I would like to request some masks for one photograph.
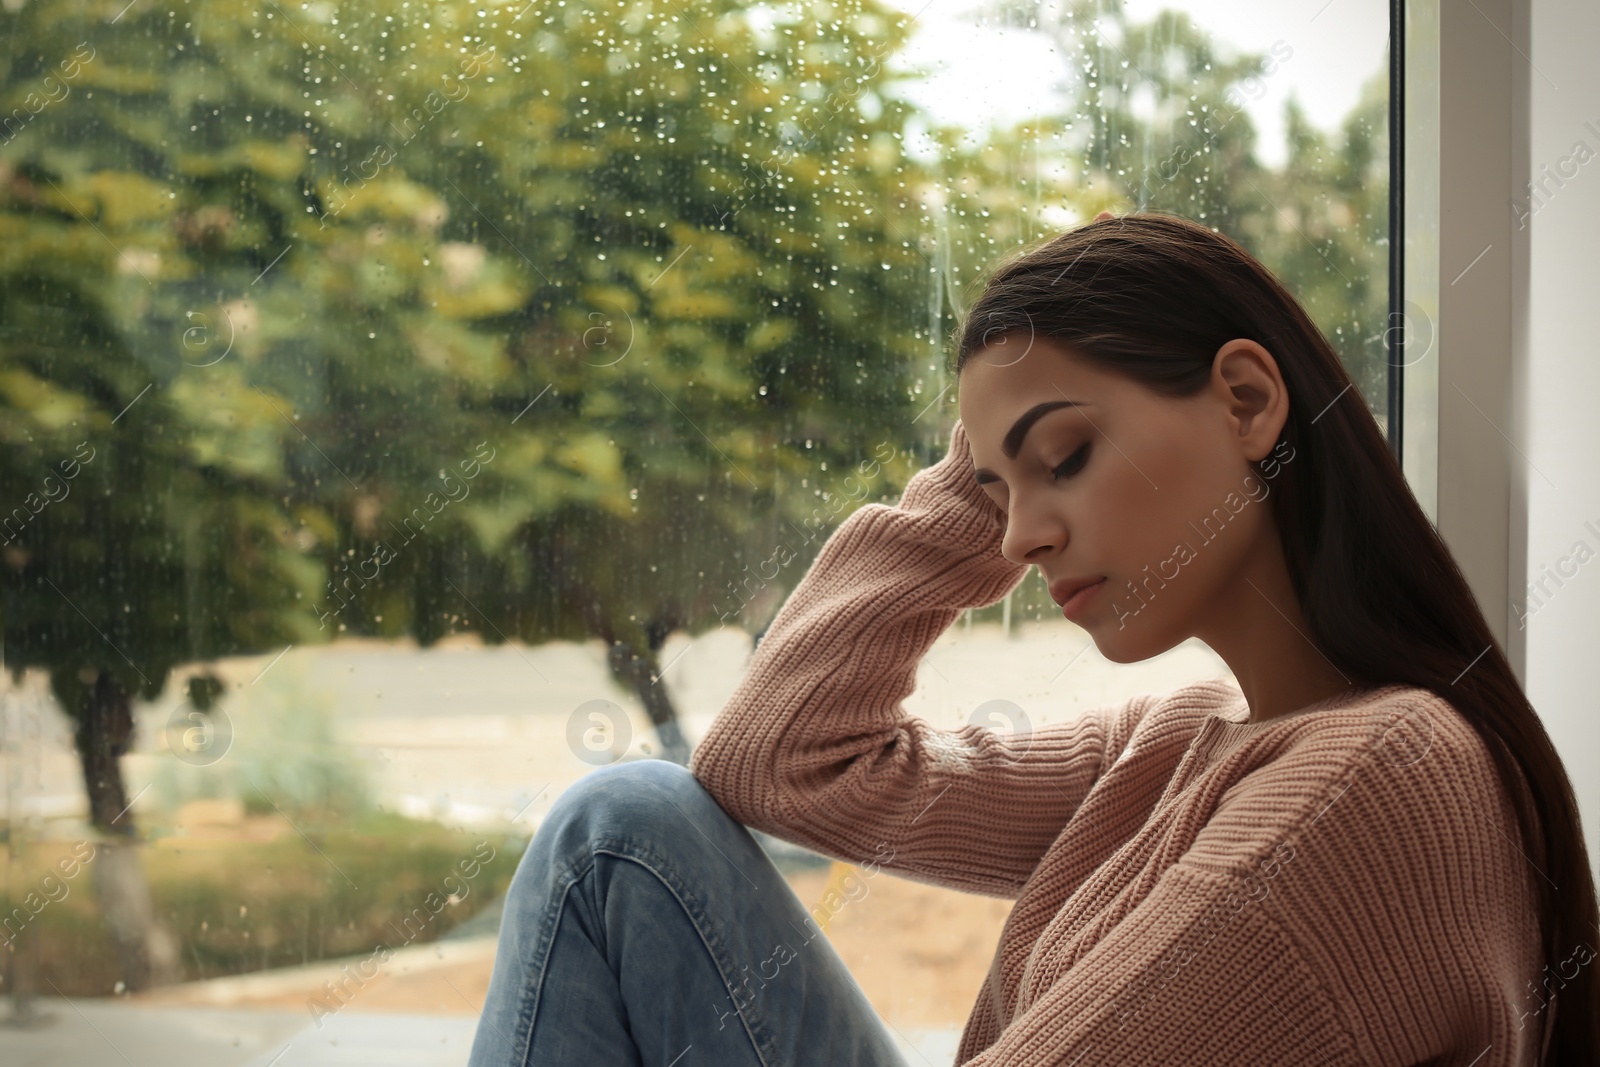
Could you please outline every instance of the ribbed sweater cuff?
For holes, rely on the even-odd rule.
[[[929,567],[925,577],[939,585],[937,601],[949,608],[985,607],[1004,597],[1025,575],[1029,565],[1013,563],[1001,553],[1005,519],[1000,509],[975,481],[969,442],[962,423],[956,421],[945,458],[912,476],[896,508],[874,505],[859,510],[835,533],[841,549],[868,549],[882,544],[901,543],[935,548],[945,564]]]

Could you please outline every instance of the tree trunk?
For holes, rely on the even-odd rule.
[[[599,602],[582,590],[573,590],[574,598],[591,633],[601,638],[606,643],[608,665],[613,677],[637,696],[655,728],[662,757],[684,766],[689,762],[690,750],[682,732],[672,700],[659,674],[659,649],[674,626],[674,620],[663,618],[653,619],[645,625],[644,632],[647,648],[641,653],[628,643],[617,638],[615,629]]]
[[[685,766],[689,763],[690,751],[681,729],[674,706],[659,673],[659,656],[654,649],[636,655],[625,642],[610,645],[609,661],[613,674],[636,694],[655,727],[663,758]]]
[[[11,982],[12,1014],[6,1024],[14,1027],[27,1028],[42,1025],[53,1020],[54,1016],[40,1012],[36,1006],[39,983],[39,936],[37,928],[25,928],[12,943],[13,947],[9,954]]]
[[[136,844],[130,840],[107,840],[98,845],[91,866],[94,884],[104,919],[118,950],[123,982],[129,990],[137,990],[176,982],[180,977],[178,946],[174,937],[158,919],[152,898],[140,864]]]
[[[678,723],[678,713],[657,668],[661,659],[652,651],[637,657],[627,645],[612,645],[611,650],[611,672],[634,691],[656,729],[656,741],[661,742],[661,757],[684,766],[690,764],[690,747],[683,737],[683,728]]]
[[[129,697],[111,673],[101,670],[93,685],[85,691],[77,716],[76,743],[78,747],[93,826],[105,836],[90,864],[103,918],[118,950],[123,983],[131,991],[174,982],[181,978],[177,941],[160,921],[139,862],[132,815],[121,772],[120,759],[132,745],[133,721]]]

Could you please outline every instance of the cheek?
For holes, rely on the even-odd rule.
[[[1252,502],[1236,515],[1224,504],[1230,488],[1217,470],[1200,461],[1204,451],[1171,443],[1144,448],[1116,466],[1125,468],[1096,491],[1092,538],[1103,554],[1094,562],[1111,575],[1110,596],[1093,633],[1103,655],[1114,662],[1137,662],[1165,651],[1193,635],[1209,605],[1216,602],[1226,574],[1237,565],[1237,554],[1252,538],[1240,525],[1261,508]]]
[[[1085,542],[1083,558],[1086,566],[1106,571],[1120,583],[1137,580],[1144,573],[1156,573],[1184,539],[1190,520],[1199,514],[1195,490],[1196,472],[1173,449],[1146,447],[1136,450],[1125,447],[1121,452],[1112,449],[1113,461],[1103,464],[1094,481],[1086,486]]]

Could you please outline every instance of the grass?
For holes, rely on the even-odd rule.
[[[468,833],[388,813],[374,813],[324,826],[306,818],[269,840],[171,838],[141,848],[141,862],[157,910],[179,942],[185,980],[205,979],[370,953],[381,943],[391,948],[434,940],[479,912],[504,893],[527,841],[521,838]],[[10,992],[10,955],[37,949],[41,975],[68,995],[109,995],[122,976],[117,951],[104,926],[94,890],[92,860],[71,880],[61,879],[55,864],[73,853],[73,841],[28,844],[0,858],[0,916],[9,915],[33,893],[37,913],[9,946],[0,932],[1,994]]]

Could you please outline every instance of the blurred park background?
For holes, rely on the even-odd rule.
[[[943,454],[956,407],[947,341],[984,270],[1004,254],[1106,211],[1171,210],[1218,227],[1263,259],[1303,302],[1384,420],[1388,163],[1384,4],[1059,1],[738,3],[402,0],[2,0],[0,10],[0,577],[4,584],[3,763],[0,987],[13,1029],[93,1003],[288,1006],[309,1026],[322,981],[384,946],[492,943],[498,898],[548,803],[581,774],[613,759],[686,757],[738,679],[752,643],[836,525],[863,502],[894,503],[911,475]],[[1014,701],[1035,724],[1226,669],[1197,644],[1129,668],[1104,663],[1032,575],[1006,602],[970,614],[934,646],[911,711],[955,727],[991,699]],[[1007,906],[887,879],[831,932],[885,1017],[909,1027],[960,1029]],[[362,993],[352,1009],[469,1016],[481,1001],[489,957],[469,952],[452,979],[403,994]],[[766,841],[812,899],[846,868]]]

